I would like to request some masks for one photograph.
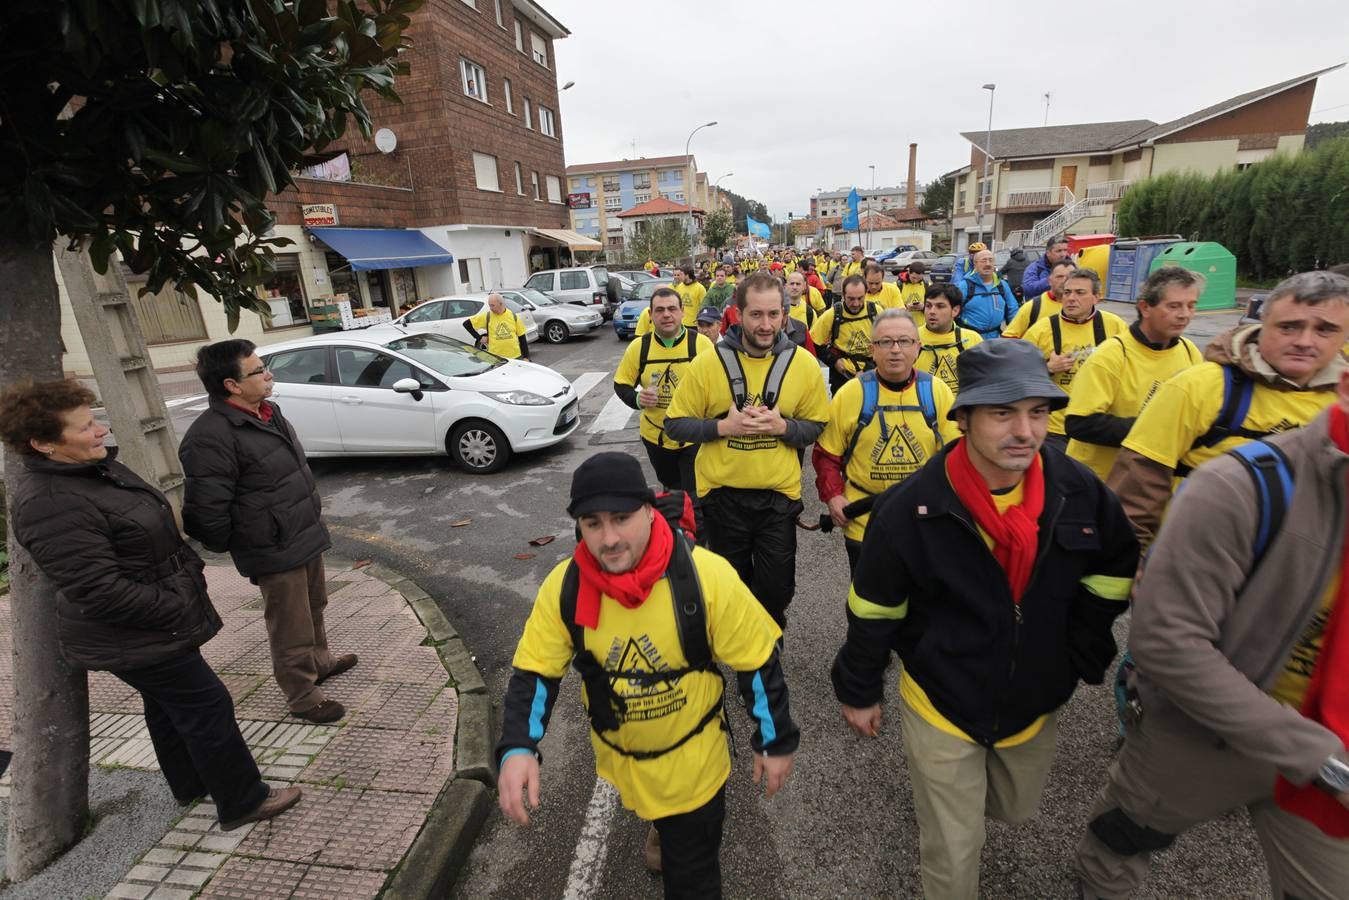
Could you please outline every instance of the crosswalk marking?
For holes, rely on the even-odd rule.
[[[573,387],[578,400],[582,398],[597,384],[606,378],[608,373],[602,372],[586,372],[577,377],[573,383]]]
[[[576,846],[563,895],[564,900],[586,900],[598,894],[607,850],[607,843],[614,815],[618,806],[618,796],[616,790],[607,782],[597,777],[587,809],[581,835]]]
[[[626,427],[629,419],[634,411],[623,403],[617,396],[612,396],[608,401],[587,430],[587,433],[592,434],[621,430]]]

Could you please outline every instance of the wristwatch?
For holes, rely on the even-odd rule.
[[[1335,757],[1330,757],[1322,766],[1313,781],[1316,787],[1331,794],[1340,794],[1349,793],[1349,764]]]

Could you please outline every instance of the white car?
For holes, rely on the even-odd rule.
[[[520,306],[537,324],[539,333],[548,343],[559,344],[578,334],[587,334],[603,325],[603,316],[592,307],[586,307],[557,300],[551,296],[530,288],[517,289],[504,289],[499,292],[512,309]],[[485,301],[487,295],[483,294],[481,298]]]
[[[296,429],[308,456],[448,455],[469,473],[489,474],[502,468],[513,453],[549,447],[565,439],[579,426],[579,401],[570,381],[547,367],[519,360],[509,360],[435,333],[384,327],[319,335],[259,348],[258,353],[273,375],[273,396]]]
[[[464,322],[487,309],[487,293],[479,295],[459,295],[438,297],[425,301],[393,321],[392,325],[411,330],[441,334],[465,342],[471,342],[471,337],[464,327]],[[510,298],[503,298],[510,309],[521,318],[526,330],[525,339],[532,344],[538,340],[539,329],[532,313]],[[389,324],[370,326],[388,331]]]

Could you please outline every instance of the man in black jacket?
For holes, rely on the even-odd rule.
[[[357,664],[356,653],[334,656],[329,650],[322,616],[327,599],[322,553],[332,544],[321,518],[321,503],[298,436],[276,405],[266,399],[272,392],[272,377],[248,340],[227,340],[203,347],[197,355],[197,373],[210,397],[209,408],[191,425],[178,450],[187,480],[183,514],[184,530],[211,551],[230,553],[238,571],[261,588],[275,677],[293,716],[312,722],[333,722],[345,715],[344,706],[325,697],[319,683]]]
[[[1044,445],[1049,412],[1066,404],[1066,395],[1049,380],[1037,350],[1024,342],[999,340],[972,347],[958,358],[961,390],[949,413],[964,434],[918,473],[880,496],[867,531],[848,600],[848,633],[832,669],[833,684],[847,723],[862,736],[879,734],[884,673],[893,649],[904,663],[899,686],[904,740],[920,834],[921,875],[926,897],[976,898],[985,815],[1016,824],[1035,814],[1054,754],[1056,710],[1068,700],[1080,680],[1099,685],[1116,651],[1110,624],[1125,609],[1138,559],[1138,544],[1118,503],[1089,469]],[[933,566],[937,559],[959,560],[958,564]]]

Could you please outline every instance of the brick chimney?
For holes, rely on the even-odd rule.
[[[914,209],[916,205],[916,163],[917,143],[910,143],[909,148],[908,174],[907,177],[907,191],[905,205],[905,209]]]

